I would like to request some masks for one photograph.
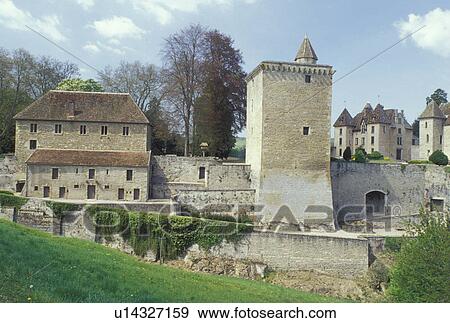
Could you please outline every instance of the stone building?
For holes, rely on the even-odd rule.
[[[420,134],[419,145],[419,158],[422,160],[427,160],[431,154],[437,150],[443,150],[446,155],[450,156],[450,121],[448,117],[450,114],[450,103],[442,104],[439,106],[435,101],[431,101],[427,105],[425,109],[419,118],[420,125],[419,136]]]
[[[16,124],[16,156],[20,170],[17,176],[17,191],[22,191],[25,185],[25,195],[37,197],[83,199],[134,200],[145,201],[148,197],[148,177],[150,133],[148,120],[128,94],[57,91],[50,91],[15,116]]]
[[[350,147],[353,154],[356,148],[361,147],[365,149],[367,153],[378,151],[386,157],[396,160],[411,160],[412,134],[412,127],[405,118],[403,110],[399,111],[396,109],[386,109],[380,103],[374,108],[368,102],[361,112],[353,118],[346,108],[344,109],[334,124],[334,135],[335,157],[339,158],[342,157],[346,147]]]
[[[321,217],[322,223],[332,226],[332,202],[330,176],[329,126],[330,122],[333,72],[332,66],[317,64],[318,59],[309,40],[306,36],[293,62],[263,61],[247,76],[247,133],[246,162],[251,165],[251,183],[256,192],[256,202],[263,206],[262,215],[265,222],[302,222],[311,215],[315,218]],[[320,207],[320,212],[312,214],[308,207]]]

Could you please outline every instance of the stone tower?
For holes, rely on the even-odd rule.
[[[310,226],[310,224],[333,226],[332,211],[332,199],[330,173],[330,127],[333,66],[317,64],[317,57],[308,38],[305,37],[294,62],[281,62],[265,61],[259,64],[247,77],[247,137],[246,160],[252,166],[252,184],[256,191],[257,201],[263,208],[261,213],[263,222],[282,222]]]
[[[419,158],[422,160],[427,160],[432,153],[437,150],[442,150],[443,144],[443,137],[444,125],[446,118],[442,111],[439,107],[435,101],[431,101],[427,106],[423,113],[419,116],[420,126],[420,132]]]

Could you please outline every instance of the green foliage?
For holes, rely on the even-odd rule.
[[[366,156],[365,150],[361,148],[357,148],[355,152],[355,156],[354,158],[355,162],[361,163],[365,163],[367,161]]]
[[[443,103],[447,103],[448,102],[447,98],[447,94],[444,90],[440,89],[437,89],[431,96],[426,98],[426,100],[427,104],[431,102],[433,100],[439,105]]]
[[[0,193],[0,206],[1,206],[20,209],[21,207],[27,203],[28,199],[23,197],[19,197],[14,195],[9,192],[6,193]]]
[[[347,146],[343,153],[343,159],[347,161],[350,161],[352,157],[351,147]]]
[[[376,151],[373,152],[368,154],[367,157],[370,160],[383,160],[384,158],[384,157],[380,152]]]
[[[8,191],[0,190],[0,194],[13,195],[14,195],[14,193],[10,191]]]
[[[47,201],[46,203],[49,208],[53,211],[55,216],[59,219],[62,220],[67,212],[72,212],[81,210],[83,206],[79,204],[63,203],[59,202]]]
[[[94,221],[96,228],[96,234],[107,239],[115,234],[121,234],[123,238],[128,241],[137,255],[142,256],[146,255],[148,251],[152,251],[158,258],[164,258],[173,259],[182,254],[195,243],[206,249],[219,244],[223,241],[239,241],[243,233],[251,232],[253,228],[251,225],[242,223],[221,221],[191,217],[179,216],[172,216],[156,214],[150,214],[139,212],[131,212],[121,209],[108,208],[96,206],[92,206],[87,209],[87,213]]]
[[[370,267],[367,273],[366,277],[368,286],[372,289],[376,291],[383,291],[384,287],[386,287],[389,281],[389,268],[381,261],[377,259]]]
[[[444,168],[444,171],[448,174],[450,174],[450,166],[448,166]]]
[[[88,241],[71,238],[58,237],[9,222],[0,220],[0,303],[11,302],[91,303],[96,302],[118,303],[209,302],[314,302],[336,302],[341,300],[319,295],[276,286],[259,281],[244,280],[235,278],[195,273],[160,265],[146,263],[122,252]]]
[[[450,287],[449,283],[450,271],[450,245],[449,216],[432,214],[421,211],[420,220],[418,224],[411,224],[408,231],[410,236],[414,237],[403,242],[391,274],[391,282],[388,291],[388,297],[394,301],[399,302],[450,302]]]
[[[401,237],[386,237],[384,247],[386,251],[395,252],[399,252],[401,249],[401,247],[405,238]]]
[[[424,164],[431,164],[431,162],[427,160],[411,160],[407,163],[411,164],[415,164],[417,165]]]
[[[448,165],[448,160],[449,162],[447,155],[445,154],[440,150],[436,150],[436,151],[432,153],[429,157],[429,161],[437,165],[444,166]]]
[[[74,79],[69,79],[65,80],[58,84],[56,90],[73,91],[96,92],[104,92],[103,88],[100,83],[99,83],[92,79],[83,80],[83,79],[76,78]]]

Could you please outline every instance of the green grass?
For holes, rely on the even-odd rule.
[[[341,300],[272,285],[262,282],[227,277],[193,273],[161,265],[144,263],[136,258],[91,242],[77,239],[57,237],[12,223],[0,219],[0,302],[211,302],[336,302]]]

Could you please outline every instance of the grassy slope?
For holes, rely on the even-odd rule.
[[[266,283],[202,274],[198,274],[154,264],[143,263],[133,257],[88,241],[57,237],[8,222],[0,220],[0,302],[26,302],[30,300],[34,302],[332,302],[338,300],[271,285]]]

